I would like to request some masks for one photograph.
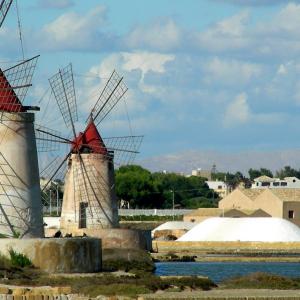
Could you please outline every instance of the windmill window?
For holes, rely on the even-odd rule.
[[[294,211],[293,210],[289,210],[288,213],[288,218],[290,219],[294,219]]]

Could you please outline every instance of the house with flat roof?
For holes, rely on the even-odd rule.
[[[300,180],[296,177],[286,177],[283,179],[276,178],[272,178],[267,176],[261,176],[259,177],[254,179],[254,184],[253,182],[252,187],[253,189],[272,188],[300,188]]]

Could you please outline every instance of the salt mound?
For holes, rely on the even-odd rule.
[[[196,223],[180,221],[170,221],[165,223],[164,223],[152,230],[151,232],[152,238],[154,235],[155,231],[168,230],[189,230],[196,226],[198,224]]]
[[[300,242],[300,228],[296,225],[286,220],[278,218],[220,218],[216,217],[207,219],[197,225],[176,241],[235,241],[268,242]]]

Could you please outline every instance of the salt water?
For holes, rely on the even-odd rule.
[[[156,268],[155,274],[163,276],[194,276],[192,275],[206,276],[215,282],[218,283],[230,278],[246,275],[251,273],[260,272],[270,273],[288,277],[296,277],[300,278],[300,263],[274,262],[200,262],[160,262],[155,264]]]

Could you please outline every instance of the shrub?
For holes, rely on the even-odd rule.
[[[13,266],[19,267],[23,268],[28,266],[32,266],[32,263],[30,259],[25,255],[21,253],[18,253],[11,248],[9,251],[10,257],[11,262]]]

